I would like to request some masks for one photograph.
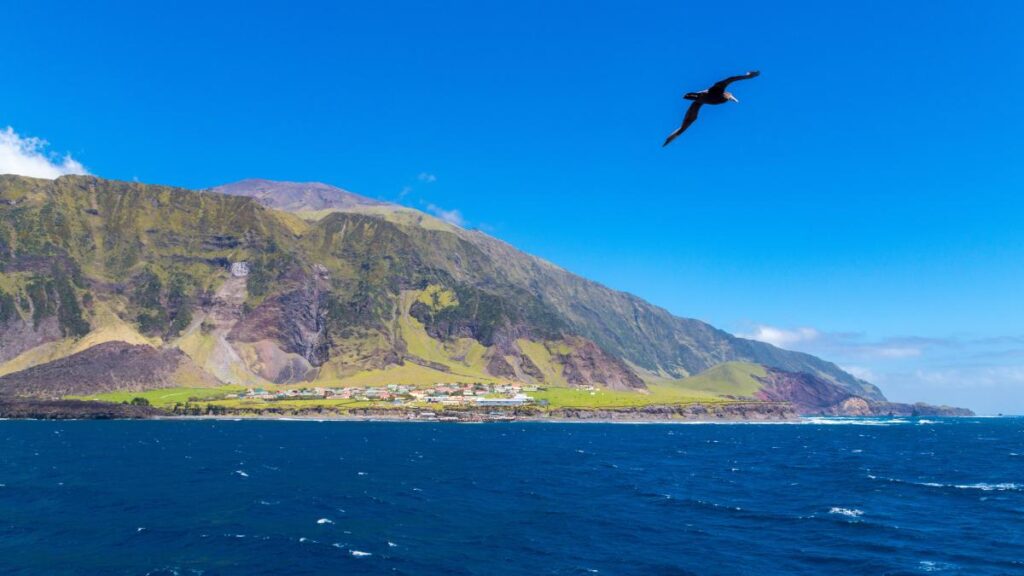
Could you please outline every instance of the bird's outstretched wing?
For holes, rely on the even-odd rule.
[[[760,72],[758,71],[750,71],[743,75],[731,76],[716,83],[707,91],[721,93],[727,88],[729,84],[735,81],[750,79],[759,76]]]
[[[667,137],[662,147],[666,146],[685,131],[697,118],[702,103],[698,101],[694,101],[689,107],[682,123],[680,127]]]

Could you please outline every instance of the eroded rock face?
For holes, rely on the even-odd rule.
[[[763,385],[756,395],[758,399],[769,401],[786,401],[792,403],[801,414],[833,414],[842,412],[844,402],[855,398],[866,404],[864,400],[856,397],[846,390],[824,379],[805,373],[797,373],[768,368],[766,378],[757,378]],[[858,410],[854,401],[850,406],[850,410]]]
[[[220,383],[194,365],[184,353],[176,349],[157,349],[144,345],[133,345],[122,342],[106,342],[66,357],[0,377],[0,394],[54,399],[70,395],[99,393],[122,390],[141,390],[174,387],[184,380],[192,384],[215,386]]]
[[[767,377],[758,379],[764,384],[756,396],[762,400],[791,403],[801,415],[813,415],[865,417],[894,416],[970,416],[974,413],[967,409],[930,405],[922,403],[908,404],[876,400],[853,395],[845,389],[822,378],[810,374],[788,372],[776,369],[767,369]]]
[[[518,359],[521,372],[535,381],[540,382],[544,382],[544,374],[536,364],[526,354],[521,354]]]
[[[53,317],[41,319],[37,325],[33,325],[31,321],[25,321],[20,318],[13,319],[0,327],[0,363],[13,359],[22,353],[43,344],[61,339],[62,336],[57,319]]]
[[[607,354],[593,342],[582,338],[569,338],[570,352],[556,356],[563,366],[563,374],[568,384],[577,385],[601,384],[613,390],[633,390],[646,388],[644,382],[621,361]]]
[[[487,372],[493,376],[500,377],[510,378],[515,376],[515,370],[502,354],[493,351],[489,354],[487,366]]]
[[[232,329],[228,336],[231,341],[251,344],[258,363],[250,366],[264,378],[280,383],[305,380],[315,372],[314,368],[326,362],[329,357],[329,345],[326,328],[326,302],[320,279],[305,276],[297,283],[296,289],[268,298],[241,319]],[[275,345],[279,350],[272,350]]]
[[[844,400],[836,405],[829,408],[829,414],[848,416],[873,416],[872,408],[868,401],[862,398],[856,397],[851,397]]]
[[[304,357],[294,353],[287,352],[280,347],[277,342],[270,340],[261,340],[253,343],[235,342],[234,346],[245,363],[246,367],[254,373],[265,379],[278,384],[293,383],[310,380],[316,375],[316,370]]]

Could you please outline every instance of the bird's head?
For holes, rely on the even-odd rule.
[[[725,94],[724,95],[727,100],[739,103],[739,100],[731,93],[727,91],[723,93]]]

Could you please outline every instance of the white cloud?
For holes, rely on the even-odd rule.
[[[61,158],[46,151],[48,144],[45,140],[33,137],[22,137],[9,126],[0,131],[0,174],[14,174],[32,177],[51,179],[68,174],[89,174],[84,166],[68,154]]]
[[[889,338],[874,342],[866,341],[862,334],[825,332],[809,327],[802,327],[789,329],[766,325],[755,325],[753,332],[739,335],[743,337],[768,343],[778,347],[797,350],[830,357],[870,359],[897,359],[921,356],[925,349],[952,345],[952,341],[946,340],[915,337],[905,337]]]
[[[766,325],[757,325],[752,333],[746,334],[741,334],[742,337],[768,343],[783,348],[816,340],[821,337],[821,333],[815,329],[806,327],[793,329],[790,330]]]
[[[860,349],[861,355],[873,355],[885,358],[904,358],[920,356],[922,352],[920,348],[905,346],[868,346]]]
[[[429,173],[425,172],[421,172],[417,177],[418,180],[428,183],[432,183],[437,181],[436,175]]]
[[[868,367],[849,365],[840,366],[840,368],[858,378],[870,382],[874,382],[877,378],[876,373]]]
[[[956,366],[938,369],[930,369],[926,368],[915,370],[909,379],[933,386],[950,387],[959,387],[971,389],[996,387],[1012,385],[1018,387],[1024,387],[1024,366],[1009,366]]]
[[[450,224],[461,227],[465,226],[465,220],[460,211],[456,209],[450,210],[443,209],[433,204],[429,204],[427,207],[428,211],[440,219]]]
[[[938,367],[917,367],[908,371],[878,372],[872,382],[879,385],[890,400],[908,402],[923,400],[932,403],[969,407],[982,414],[1024,414],[1024,365],[962,365]]]

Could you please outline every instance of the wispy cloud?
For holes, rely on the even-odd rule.
[[[812,328],[804,328],[786,329],[765,325],[757,325],[752,332],[745,334],[741,334],[742,337],[768,343],[782,348],[786,348],[802,342],[808,342],[816,340],[822,336],[820,332]]]
[[[927,400],[931,402],[969,407],[983,414],[1024,414],[1024,365],[979,365],[965,364],[950,366],[922,366],[905,370],[879,371],[870,381],[880,386],[889,398],[899,401]]]
[[[465,226],[466,222],[460,211],[456,209],[447,210],[433,204],[428,204],[427,209],[430,213],[442,220],[450,224],[461,227]]]
[[[835,362],[855,376],[878,385],[890,399],[898,401],[923,401],[969,407],[983,413],[1024,413],[1024,341],[1021,335],[1009,335],[980,338],[964,336],[935,337],[905,336],[873,338],[861,333],[831,332],[811,327],[791,328],[757,324],[740,336],[794,350],[810,353]]]
[[[877,379],[876,373],[872,369],[863,366],[849,365],[844,365],[839,367],[841,368],[855,377],[870,382],[875,382]]]
[[[787,328],[758,324],[750,332],[739,334],[742,337],[772,344],[778,347],[813,353],[826,353],[836,356],[851,358],[904,358],[918,356],[928,347],[947,346],[952,343],[947,340],[931,338],[911,337],[888,338],[872,341],[857,333],[826,332],[810,327]]]
[[[436,175],[426,172],[422,172],[417,176],[417,180],[428,183],[433,183],[437,181]]]
[[[84,166],[69,154],[60,157],[47,151],[48,143],[40,138],[21,136],[9,126],[0,131],[0,174],[15,174],[39,178],[54,179],[60,176],[70,174],[89,174]]]

